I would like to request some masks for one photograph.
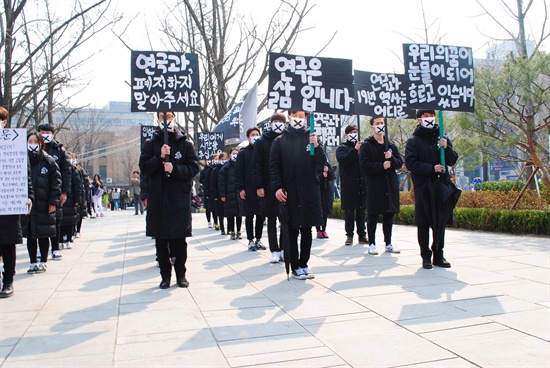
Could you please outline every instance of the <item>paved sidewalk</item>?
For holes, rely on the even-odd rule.
[[[28,259],[25,246],[19,245],[14,297],[0,301],[0,367],[128,367],[200,367],[394,367],[411,366],[434,367],[548,367],[550,363],[550,239],[447,230],[446,257],[452,264],[451,269],[422,270],[414,227],[394,226],[394,243],[402,249],[402,254],[383,254],[382,231],[378,230],[379,256],[368,256],[365,245],[344,246],[343,220],[328,220],[329,240],[314,240],[310,265],[317,278],[308,281],[286,280],[283,264],[269,264],[269,251],[247,252],[246,240],[232,241],[207,227],[204,214],[193,214],[194,237],[189,239],[188,277],[191,288],[157,289],[161,278],[155,262],[153,241],[144,236],[144,216],[134,216],[131,210],[116,212],[107,211],[105,218],[84,221],[82,237],[76,240],[74,249],[63,250],[63,261],[51,261],[45,274],[27,275]]]

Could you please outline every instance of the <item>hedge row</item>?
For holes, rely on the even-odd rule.
[[[502,181],[489,181],[478,184],[478,189],[482,191],[501,191],[506,192],[511,191],[515,184],[514,191],[519,191],[524,188],[526,181],[521,179],[515,186],[516,180],[504,180]],[[543,183],[539,183],[539,188],[541,192],[545,192],[545,187]]]
[[[490,232],[496,232],[516,234],[550,235],[550,211],[526,210],[510,210],[479,208],[456,208],[454,214],[454,225],[451,227],[470,230],[478,230]],[[414,225],[414,206],[410,205],[403,205],[395,218],[395,223],[403,225]],[[334,201],[333,212],[330,218],[344,219],[344,214],[341,208],[339,200]]]

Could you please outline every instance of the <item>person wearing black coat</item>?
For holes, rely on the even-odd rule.
[[[334,196],[331,181],[335,180],[335,176],[333,171],[329,162],[326,162],[325,164],[318,167],[318,175],[320,183],[320,189],[322,206],[323,214],[323,224],[319,226],[316,226],[317,234],[317,239],[329,238],[329,237],[326,231],[328,216],[332,213],[333,207]]]
[[[0,293],[0,298],[7,298],[14,295],[13,278],[14,280],[16,261],[16,244],[22,243],[22,232],[20,215],[15,214],[13,215],[0,215],[0,258],[3,263],[2,286]],[[31,180],[30,163],[31,162],[27,161],[27,183],[28,197],[26,201],[27,210],[27,214],[31,213],[34,197],[34,193]],[[8,111],[4,107],[0,106],[0,125],[3,129],[7,124],[9,117]]]
[[[27,239],[27,246],[30,262],[28,273],[44,273],[47,269],[47,262],[50,240],[49,238],[56,235],[56,208],[59,204],[59,198],[61,194],[61,175],[58,167],[54,159],[44,152],[44,141],[40,134],[36,132],[32,132],[27,135],[28,148],[28,157],[31,168],[31,180],[35,196],[34,204],[30,214],[21,218],[23,229],[23,234]],[[38,245],[40,248],[40,263],[37,262],[37,255]]]
[[[215,154],[212,159],[208,165],[208,171],[206,172],[204,182],[205,202],[208,202],[208,208],[210,212],[211,216],[211,220],[209,224],[209,228],[214,228],[215,230],[219,230],[218,222],[216,213],[215,202],[212,196],[211,190],[211,186],[212,174],[219,157],[219,154]]]
[[[147,177],[146,199],[144,204],[147,208],[146,223],[146,235],[155,238],[156,254],[160,269],[161,278],[160,289],[170,288],[171,272],[171,257],[175,257],[174,263],[177,285],[181,287],[188,287],[189,283],[186,278],[187,243],[185,238],[192,235],[192,225],[191,202],[193,179],[199,172],[199,165],[198,158],[192,143],[188,141],[186,134],[178,129],[175,120],[175,115],[172,111],[166,113],[168,136],[168,142],[164,144],[164,134],[163,130],[156,131],[152,138],[146,142],[142,148],[139,163],[142,174]],[[164,113],[158,111],[157,116],[160,126],[164,126]]]
[[[270,118],[270,129],[265,131],[259,139],[254,143],[253,166],[253,180],[257,195],[260,200],[260,215],[267,219],[267,230],[269,247],[272,254],[270,260],[271,263],[277,263],[283,259],[284,255],[277,238],[277,217],[279,214],[279,202],[275,197],[275,192],[271,186],[269,172],[269,165],[271,149],[274,140],[283,133],[286,122],[286,117],[283,113],[275,112]]]
[[[368,238],[370,243],[368,253],[372,255],[377,255],[375,234],[379,215],[383,215],[383,228],[385,247],[385,251],[391,253],[400,253],[399,249],[392,244],[392,231],[394,214],[400,212],[399,189],[399,184],[396,171],[402,167],[403,161],[396,145],[388,141],[385,134],[386,122],[385,117],[374,117],[369,120],[373,134],[366,139],[361,146],[360,153],[360,163],[366,183],[367,205],[367,226]]]
[[[236,185],[236,162],[238,151],[237,147],[230,151],[230,159],[220,170],[218,178],[218,191],[220,198],[224,205],[224,213],[227,220],[227,230],[233,240],[241,239],[242,214],[241,203]]]
[[[257,193],[254,181],[253,172],[253,160],[255,148],[255,144],[260,137],[260,132],[258,128],[253,127],[248,129],[246,133],[249,144],[241,150],[237,156],[236,167],[236,183],[238,192],[243,205],[243,212],[245,216],[245,222],[249,251],[264,250],[267,248],[261,243],[263,228],[264,218],[260,213],[260,199]],[[256,222],[254,227],[254,217],[256,217]]]
[[[204,167],[200,172],[199,183],[201,184],[203,197],[202,199],[207,221],[208,228],[212,228],[213,224],[211,220],[211,214],[209,200],[210,188],[209,186],[210,182],[211,162],[207,162]]]
[[[213,205],[215,208],[215,214],[216,218],[215,225],[215,230],[220,230],[220,235],[226,235],[224,221],[225,214],[224,213],[224,205],[220,198],[219,193],[219,188],[218,184],[219,180],[219,172],[225,163],[229,158],[227,153],[222,152],[218,155],[218,159],[215,163],[213,167],[210,182],[210,196],[213,201]]]
[[[79,217],[78,208],[79,204],[83,202],[84,194],[82,188],[82,184],[78,170],[74,164],[70,164],[71,170],[71,189],[67,195],[67,199],[63,205],[63,218],[61,224],[61,248],[65,248],[69,249],[72,248],[71,243]]]
[[[81,233],[83,220],[88,214],[88,207],[89,195],[90,191],[89,189],[90,179],[88,174],[86,170],[80,165],[78,163],[76,155],[73,155],[74,164],[77,170],[81,184],[81,191],[82,195],[81,200],[78,206],[78,221],[76,227],[75,237],[79,237]]]
[[[50,124],[40,124],[37,129],[42,136],[46,145],[45,150],[50,156],[54,158],[60,170],[62,179],[62,192],[59,205],[56,209],[56,226],[57,231],[56,236],[50,238],[52,250],[52,258],[59,261],[62,257],[59,244],[61,237],[61,225],[63,217],[63,212],[62,207],[67,199],[67,197],[72,188],[72,171],[70,161],[65,150],[63,149],[63,145],[54,140],[55,130]]]
[[[336,151],[336,157],[339,164],[340,182],[341,207],[344,212],[346,237],[345,245],[353,245],[354,223],[355,223],[360,244],[368,244],[365,228],[366,212],[366,192],[364,179],[362,176],[359,160],[359,151],[362,143],[358,141],[358,131],[356,125],[348,125],[345,129],[347,140],[338,147]]]
[[[311,226],[322,225],[322,211],[317,166],[326,163],[326,157],[322,147],[318,144],[317,136],[307,131],[306,114],[302,111],[291,111],[289,117],[289,124],[281,136],[275,139],[272,146],[270,161],[270,174],[271,184],[279,201],[286,204],[288,211],[288,220],[290,253],[289,258],[293,277],[301,280],[314,277],[308,265],[312,242]],[[300,252],[298,252],[298,237],[301,233]],[[314,147],[313,155],[310,154],[310,147],[312,143]]]
[[[450,140],[445,137],[439,138],[439,127],[435,122],[435,110],[418,110],[416,115],[419,123],[412,136],[406,143],[405,158],[405,164],[410,172],[414,187],[415,207],[415,220],[417,227],[418,238],[423,268],[432,269],[432,252],[433,254],[433,265],[446,268],[452,266],[444,257],[443,249],[444,245],[444,230],[438,249],[429,249],[429,225],[428,215],[421,203],[421,195],[429,182],[435,180],[439,177],[443,180],[451,181],[448,171],[441,163],[439,146],[444,147],[446,165],[451,166],[455,165],[459,156],[453,148]]]

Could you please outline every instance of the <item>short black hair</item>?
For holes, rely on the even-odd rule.
[[[53,127],[49,124],[45,123],[44,124],[40,124],[37,128],[37,131],[52,131],[50,132],[55,133],[55,131]]]
[[[134,172],[133,170],[133,174],[137,173],[139,176],[139,171],[135,170]]]
[[[346,126],[345,130],[345,134],[350,134],[348,133],[354,130],[358,130],[356,126],[353,124],[349,124],[351,125]]]
[[[371,126],[375,125],[374,124],[374,120],[380,118],[382,118],[384,120],[384,124],[388,123],[387,122],[386,118],[381,116],[374,116],[369,119],[369,121]]]
[[[261,136],[261,134],[260,130],[256,127],[252,127],[248,129],[246,133],[246,136],[249,137],[252,131],[257,131]]]
[[[432,113],[435,117],[436,113],[435,110],[423,109],[425,110],[416,110],[416,119],[421,118],[424,113]]]

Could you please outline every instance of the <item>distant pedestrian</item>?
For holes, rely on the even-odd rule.
[[[143,203],[141,199],[141,194],[140,175],[139,171],[134,171],[133,176],[130,182],[130,195],[132,196],[134,203],[134,208],[135,212],[134,215],[138,215],[138,211],[142,216],[144,212]]]
[[[97,216],[104,217],[103,208],[103,197],[105,193],[105,189],[103,183],[99,174],[95,174],[93,179],[92,186],[92,200],[95,212]]]

